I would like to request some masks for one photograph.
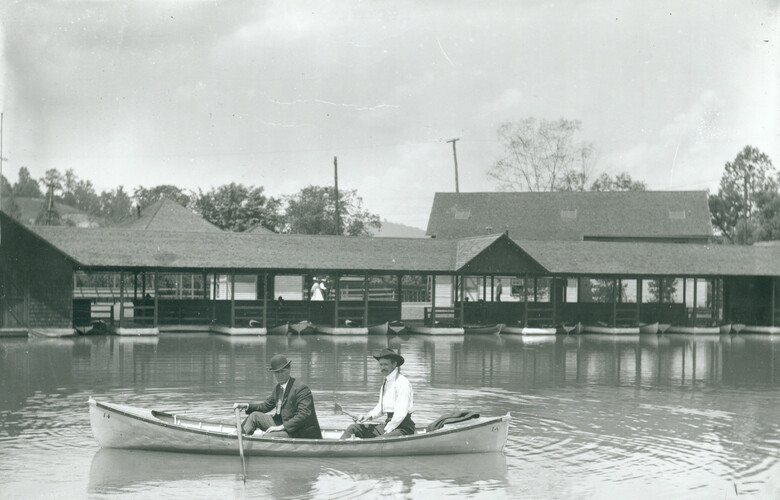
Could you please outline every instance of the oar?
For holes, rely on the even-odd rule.
[[[243,475],[243,481],[245,484],[247,478],[243,446],[242,435],[242,430],[240,418],[240,410],[237,406],[235,409],[236,424],[240,455],[242,463]]]
[[[345,414],[353,419],[353,421],[357,422],[358,418],[353,414],[344,410],[340,404],[336,403],[335,404],[334,409],[334,413],[337,415]]]

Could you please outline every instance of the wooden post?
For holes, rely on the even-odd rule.
[[[268,276],[266,271],[263,274],[263,329],[268,327],[268,281]]]
[[[460,326],[462,327],[465,323],[464,324],[465,314],[465,276],[461,275],[460,278]]]
[[[211,302],[212,304],[212,322],[215,322],[216,318],[216,311],[217,289],[217,284],[218,278],[216,272],[213,273],[212,292]]]
[[[334,328],[337,328],[339,324],[339,313],[340,291],[340,274],[336,272],[335,277],[334,290],[335,298],[334,296],[335,301],[334,308]]]
[[[636,306],[636,322],[638,326],[640,319],[641,307],[643,291],[643,279],[637,279],[636,282],[637,289],[636,298],[637,301]]]
[[[138,289],[137,282],[137,278],[138,274],[137,271],[134,271],[133,274],[133,280],[134,284],[133,297],[134,300],[137,300],[137,287]]]
[[[153,275],[154,302],[153,323],[156,328],[158,325],[158,320],[159,316],[158,311],[158,285],[157,272],[155,271]]]
[[[369,289],[368,291],[369,284],[368,275],[364,273],[364,281],[363,300],[364,304],[363,319],[363,327],[366,328],[368,327],[369,313]]]
[[[557,307],[558,291],[556,285],[556,277],[552,276],[552,291],[551,289],[552,296],[551,303],[552,301],[552,326],[557,325]]]
[[[402,320],[402,279],[403,275],[398,273],[397,278],[397,291],[398,309],[399,315],[398,320]]]
[[[494,284],[495,278],[495,276],[491,275],[491,283],[490,287],[491,291],[490,294],[491,302],[494,302],[495,298],[494,299],[495,282]]]
[[[663,278],[659,278],[658,280],[659,286],[659,304],[663,304],[664,291],[663,282]]]
[[[203,269],[202,275],[203,287],[202,285],[203,299],[207,299],[208,295],[208,293],[207,272]]]
[[[487,289],[486,291],[487,283],[487,277],[483,275],[483,291],[482,296],[483,302],[486,302],[486,297]]]
[[[231,309],[230,316],[230,327],[234,329],[235,323],[235,271],[231,271],[230,278],[231,276],[231,296],[230,298],[231,302],[230,311]]]
[[[523,282],[524,294],[524,304],[523,321],[523,325],[525,329],[528,324],[528,289],[527,291],[528,283],[528,278],[527,274],[524,274]]]
[[[431,297],[431,327],[435,327],[436,315],[436,276],[434,273],[431,280],[432,284]]]
[[[682,279],[683,283],[683,297],[682,299],[684,307],[686,318],[686,324],[689,324],[689,320],[687,310],[687,280],[684,276]]]
[[[142,277],[142,295],[145,299],[146,295],[146,279],[147,273],[148,272],[144,271]]]
[[[777,292],[775,291],[777,288],[777,278],[772,277],[772,322],[771,326],[775,326],[775,314],[777,314]]]
[[[120,271],[119,276],[120,300],[119,328],[121,329],[124,318],[124,286],[123,273],[124,272]]]
[[[696,327],[697,307],[697,278],[694,278],[693,283],[693,305],[692,316],[691,321],[692,319],[692,325],[690,325]]]
[[[617,304],[619,295],[617,287],[620,285],[617,279],[613,279],[613,291],[612,314],[612,327],[615,328],[616,326],[616,316]]]

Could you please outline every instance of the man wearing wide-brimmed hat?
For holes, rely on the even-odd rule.
[[[235,403],[234,408],[239,408],[246,411],[249,415],[245,420],[242,427],[245,434],[250,435],[258,428],[265,432],[265,437],[283,437],[321,439],[322,435],[317,417],[312,393],[308,387],[290,376],[291,368],[291,363],[282,353],[271,357],[269,370],[274,374],[277,384],[272,393],[264,402],[255,404],[241,403]]]
[[[342,435],[340,439],[347,439],[353,436],[360,438],[390,437],[414,434],[415,425],[412,419],[413,405],[413,393],[411,384],[406,377],[401,374],[400,368],[405,362],[404,357],[388,347],[373,356],[379,363],[380,371],[384,378],[380,390],[379,401],[375,408],[366,414],[360,415],[357,419],[357,423],[349,426]],[[386,415],[385,423],[369,424],[363,423]]]

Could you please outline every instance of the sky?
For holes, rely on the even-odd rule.
[[[496,184],[485,174],[502,153],[496,132],[501,123],[529,118],[581,120],[581,140],[594,143],[597,154],[593,174],[626,172],[656,190],[716,190],[724,167],[747,144],[760,148],[780,167],[780,32],[780,1],[495,1],[289,2],[0,0],[0,100],[4,117],[3,143],[4,175],[13,183],[22,165],[38,178],[48,169],[72,170],[101,189],[172,184],[195,190],[235,182],[263,186],[271,196],[289,195],[308,185],[333,183],[333,159],[338,156],[339,189],[356,189],[369,210],[390,221],[425,228],[435,192],[456,190],[451,139],[456,138],[460,191],[496,191]]]

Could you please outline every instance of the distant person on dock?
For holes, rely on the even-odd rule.
[[[310,300],[315,301],[323,301],[324,299],[323,294],[323,290],[327,290],[326,289],[323,282],[322,285],[317,277],[313,279],[313,284],[310,291]]]
[[[378,404],[369,413],[358,416],[357,423],[350,425],[342,434],[341,439],[348,439],[354,437],[365,439],[380,437],[389,437],[415,434],[415,425],[412,419],[413,405],[413,393],[411,384],[406,377],[401,374],[400,368],[404,363],[404,358],[393,350],[385,347],[379,354],[373,356],[379,363],[380,371],[384,377],[380,392]],[[368,424],[363,423],[380,417],[386,415],[385,423]]]
[[[500,302],[501,300],[501,296],[503,291],[503,287],[501,282],[500,279],[497,283],[495,290],[495,301]]]
[[[316,414],[313,396],[308,387],[290,376],[291,364],[284,355],[279,354],[271,357],[269,370],[273,373],[277,384],[270,396],[263,403],[235,403],[233,408],[239,408],[245,411],[248,415],[241,427],[245,435],[252,435],[257,428],[265,432],[265,437],[272,437],[322,439],[321,431]]]

